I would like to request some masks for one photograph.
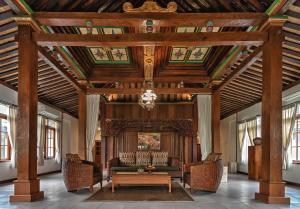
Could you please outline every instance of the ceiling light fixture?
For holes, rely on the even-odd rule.
[[[157,98],[157,96],[155,92],[154,91],[153,85],[153,81],[144,81],[143,86],[142,90],[141,88],[141,93],[139,101],[139,105],[143,108],[148,110],[148,111],[152,110],[155,106],[155,102]]]

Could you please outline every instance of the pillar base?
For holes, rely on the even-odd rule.
[[[40,191],[40,183],[39,185],[40,180],[38,179],[34,179],[36,180],[18,180],[14,181],[14,195],[10,196],[10,202],[30,202],[43,199],[44,197],[44,192],[42,191]]]
[[[274,182],[260,181],[260,191],[259,193],[255,193],[255,199],[266,203],[269,204],[290,204],[290,199],[289,197],[285,197],[285,183],[283,182]]]

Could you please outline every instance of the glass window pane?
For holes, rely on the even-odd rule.
[[[8,146],[5,146],[4,149],[4,159],[8,159]]]
[[[296,150],[297,148],[296,147],[292,147],[292,160],[297,160],[296,155]]]
[[[5,159],[5,147],[3,146],[1,146],[1,158],[2,160]]]

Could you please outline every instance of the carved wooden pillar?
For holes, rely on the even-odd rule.
[[[86,106],[87,101],[85,92],[83,91],[79,91],[79,96],[78,115],[78,126],[79,124],[78,131],[78,153],[81,159],[86,159],[86,121],[87,117]]]
[[[216,153],[220,153],[221,152],[220,147],[220,92],[218,91],[212,94],[212,116],[212,120],[211,118],[212,124],[212,152]]]
[[[10,202],[29,202],[44,198],[44,193],[40,189],[39,179],[37,177],[37,106],[38,102],[37,89],[37,81],[38,73],[37,69],[38,57],[37,44],[32,39],[32,29],[30,25],[24,25],[18,25],[18,39],[19,49],[18,78],[19,76],[18,85],[18,102],[19,110],[18,114],[16,143],[17,151],[17,179],[14,183],[14,195],[10,196]]]
[[[262,177],[260,184],[259,193],[255,193],[255,198],[264,202],[274,204],[289,204],[291,200],[287,197],[285,197],[285,185],[282,179],[282,42],[283,38],[282,31],[282,22],[275,22],[271,21],[268,26],[267,30],[269,34],[268,41],[265,42],[263,48],[263,84],[262,107]]]

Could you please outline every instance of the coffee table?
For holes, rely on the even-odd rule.
[[[118,173],[112,175],[112,192],[116,191],[115,190],[115,186],[122,184],[125,185],[143,185],[141,186],[150,185],[168,185],[169,191],[170,193],[171,191],[171,176],[166,172],[153,172],[149,173],[145,172],[144,173],[132,172],[116,172]]]

